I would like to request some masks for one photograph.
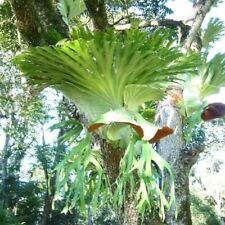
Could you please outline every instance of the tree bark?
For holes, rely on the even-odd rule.
[[[215,1],[213,0],[198,0],[195,6],[196,8],[195,18],[194,18],[189,34],[184,43],[184,50],[185,52],[189,50],[191,46],[196,39],[196,37],[197,37],[204,19],[210,10],[212,6]],[[197,43],[197,49],[200,50],[201,48],[201,44]]]
[[[104,0],[84,0],[86,6],[90,16],[93,21],[94,27],[96,30],[105,31],[108,27],[109,26],[107,16],[105,2]]]
[[[35,46],[40,45],[43,39],[43,28],[41,25],[39,18],[38,13],[35,9],[34,1],[32,0],[10,0],[11,7],[16,19],[16,24],[19,31],[28,42],[30,45]]]
[[[173,170],[175,178],[175,189],[177,214],[177,218],[175,218],[175,208],[173,208],[168,212],[166,216],[165,223],[169,225],[192,225],[191,214],[191,205],[189,185],[189,174],[190,170],[196,161],[200,152],[202,152],[202,148],[198,146],[193,146],[189,149],[186,148],[185,141],[183,137],[183,118],[177,106],[177,102],[182,101],[182,88],[176,85],[168,88],[166,100],[159,104],[156,119],[157,125],[162,126],[167,126],[174,129],[174,133],[160,140],[157,146],[157,150],[162,157],[170,164]]]
[[[112,193],[114,193],[116,186],[116,179],[118,178],[119,174],[120,162],[123,156],[125,151],[122,149],[115,149],[111,144],[106,141],[108,140],[100,139],[99,140],[103,157],[103,161],[106,173],[111,189]],[[124,206],[117,212],[116,213],[116,219],[118,224],[121,225],[138,225],[138,220],[139,216],[135,206],[134,203],[135,194],[133,193],[126,192],[125,201]]]
[[[6,209],[8,206],[7,190],[7,186],[8,170],[8,152],[9,148],[10,136],[7,134],[6,134],[4,146],[1,153],[1,168],[2,174],[1,178],[2,182],[0,192],[0,209]]]
[[[183,137],[182,126],[182,117],[180,113],[178,108],[168,98],[160,104],[158,114],[157,122],[159,126],[167,126],[174,129],[174,134],[164,138],[158,143],[158,151],[161,156],[168,161],[172,168],[175,176],[175,190],[177,202],[178,216],[177,220],[175,217],[175,212],[174,208],[169,211],[166,216],[166,224],[175,225],[191,225],[190,203],[189,186],[189,173],[182,164],[182,152],[184,148],[185,144]]]
[[[34,1],[36,0],[9,0],[14,16],[15,14],[17,28],[29,45],[33,46],[37,46],[47,44],[54,44],[59,40],[54,40],[51,35],[51,32],[54,30],[58,32],[63,38],[68,37],[68,29],[59,14],[56,8],[50,1],[44,0]]]

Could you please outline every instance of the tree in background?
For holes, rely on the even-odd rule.
[[[7,186],[10,185],[10,180],[17,180],[18,178],[21,166],[21,162],[27,150],[33,146],[35,133],[33,127],[42,117],[42,106],[39,97],[35,96],[31,98],[28,97],[29,88],[24,81],[19,75],[17,70],[12,65],[10,61],[12,56],[11,52],[3,53],[1,52],[2,59],[1,64],[1,83],[0,81],[1,88],[0,92],[1,116],[1,134],[4,141],[2,142],[1,161],[1,181],[2,179],[1,188],[1,209],[5,209],[9,207],[9,203],[8,199],[9,193],[7,193]]]
[[[182,102],[181,110],[187,119],[188,129],[196,122],[195,118],[200,119],[200,112],[205,103],[202,101],[206,95],[218,91],[213,87],[224,84],[224,76],[223,55],[218,55],[210,63],[203,57],[200,61],[196,55],[188,52],[187,56],[182,55],[179,48],[174,47],[174,37],[178,36],[176,30],[180,31],[180,39],[186,52],[194,42],[199,50],[201,45],[199,33],[202,21],[212,5],[215,1],[200,1],[195,4],[196,15],[191,26],[181,21],[165,20],[155,20],[161,1],[146,1],[151,7],[155,6],[155,10],[150,15],[150,20],[140,21],[144,18],[128,11],[139,4],[131,1],[115,1],[114,4],[101,1],[87,1],[60,1],[59,8],[65,22],[69,27],[71,33],[63,36],[75,41],[62,43],[55,47],[50,48],[46,47],[28,50],[23,56],[17,58],[17,62],[25,74],[36,84],[50,85],[62,91],[75,102],[81,112],[87,117],[88,121],[81,117],[82,122],[89,132],[98,130],[93,140],[100,143],[100,150],[90,148],[90,136],[87,131],[87,136],[81,140],[76,140],[76,144],[72,150],[58,166],[58,190],[68,190],[68,200],[72,197],[72,203],[66,205],[65,211],[73,207],[78,200],[84,208],[88,194],[91,195],[92,210],[96,209],[96,204],[110,198],[117,207],[120,223],[138,224],[138,212],[142,213],[142,219],[146,210],[157,211],[163,219],[165,215],[163,207],[170,207],[174,201],[173,184],[174,180],[170,167],[152,148],[148,142],[153,143],[160,141],[158,145],[158,151],[172,166],[176,179],[176,188],[178,211],[178,220],[168,214],[165,221],[170,224],[191,224],[188,179],[189,170],[196,160],[199,151],[198,147],[184,150],[185,146],[182,131],[182,117],[176,104]],[[65,24],[56,20],[58,12],[53,4],[48,0],[48,6],[40,8],[40,2],[25,3],[26,11],[19,10],[21,6],[18,2],[11,0],[11,5],[18,23],[18,29],[28,42],[34,46],[53,43],[60,39],[65,33]],[[153,126],[148,108],[149,104],[142,103],[161,99],[165,89],[173,81],[177,82],[181,79],[186,81],[194,82],[198,71],[200,80],[194,93],[191,86],[184,87],[184,97],[182,97],[182,88],[175,86],[170,86],[167,90],[168,95],[165,102],[161,103],[157,117],[160,128]],[[77,18],[73,20],[79,11],[86,8],[87,12],[82,13],[82,20],[89,16],[92,20],[95,29],[104,33],[80,29],[73,30],[73,24],[77,25]],[[169,31],[152,31],[157,27],[171,27]],[[148,33],[138,30],[138,28],[149,28]],[[55,23],[51,22],[45,18],[55,18]],[[167,139],[159,139],[173,132]],[[111,27],[120,32],[110,31]],[[107,195],[110,189],[113,196]],[[51,29],[53,25],[60,29]],[[193,92],[193,97],[187,94]],[[130,31],[124,31],[133,27]]]

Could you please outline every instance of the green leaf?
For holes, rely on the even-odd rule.
[[[57,2],[57,7],[63,18],[64,22],[68,25],[69,25],[70,20],[77,16],[79,16],[86,8],[83,0],[59,0],[58,4]]]
[[[124,94],[124,102],[126,106],[129,110],[133,110],[136,111],[139,109],[140,105],[148,101],[157,101],[161,99],[162,99],[165,94],[165,90],[159,87],[152,86],[150,85],[130,84],[125,87]]]
[[[125,125],[129,125],[136,131],[140,138],[144,139],[142,140],[147,140],[151,143],[156,142],[162,138],[168,135],[173,133],[172,129],[168,127],[165,127],[159,128],[150,123],[142,117],[139,113],[133,112],[131,112],[122,108],[117,110],[112,111],[112,110],[100,116],[99,119],[94,122],[88,129],[89,133],[103,126],[104,125],[109,125],[113,123],[123,124]]]

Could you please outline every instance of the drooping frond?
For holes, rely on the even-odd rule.
[[[210,49],[208,48],[212,47],[212,44],[219,40],[224,34],[225,28],[222,21],[218,18],[211,18],[203,34],[202,40],[202,44],[203,48]]]
[[[196,56],[183,56],[179,49],[173,46],[171,41],[169,41],[167,32],[157,31],[150,36],[145,32],[138,32],[131,30],[124,34],[118,34],[111,30],[105,34],[97,32],[85,39],[80,39],[64,43],[60,46],[30,48],[24,53],[16,57],[15,61],[25,76],[29,77],[32,83],[43,85],[48,85],[60,90],[73,101],[74,101],[79,108],[91,121],[107,111],[120,108],[132,101],[128,99],[129,93],[134,89],[134,94],[139,94],[133,99],[137,99],[137,103],[132,102],[132,108],[137,106],[142,103],[141,96],[135,89],[141,87],[135,85],[145,85],[144,92],[148,87],[152,94],[149,99],[152,99],[154,87],[158,88],[158,85],[176,79],[176,75],[188,72],[192,72],[196,64]],[[148,101],[147,96],[142,94],[144,101]],[[155,96],[161,96],[156,91]]]
[[[187,115],[189,116],[194,112],[198,112],[200,113],[202,108],[204,107],[204,101],[207,96],[217,93],[221,87],[225,86],[225,54],[217,54],[208,62],[202,63],[201,67],[199,68],[198,73],[196,76],[187,76],[185,80],[184,87],[184,102],[186,109]]]

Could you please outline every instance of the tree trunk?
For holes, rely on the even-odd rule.
[[[192,44],[195,42],[198,50],[201,50],[202,45],[201,44],[201,40],[199,36],[198,38],[198,33],[199,33],[204,19],[207,14],[210,10],[214,2],[216,1],[212,0],[197,0],[195,6],[196,10],[195,17],[191,26],[191,28],[189,32],[189,34],[184,43],[184,50],[185,52],[189,50]]]
[[[183,91],[181,87],[177,85],[171,85],[168,89],[167,94],[167,98],[161,103],[159,105],[156,119],[157,125],[162,126],[167,126],[174,129],[174,133],[160,140],[157,146],[157,150],[162,157],[170,164],[173,170],[175,178],[175,188],[177,214],[177,220],[175,217],[175,209],[173,208],[167,213],[165,223],[171,225],[192,225],[191,215],[191,211],[190,206],[191,206],[189,185],[189,174],[190,170],[197,160],[199,153],[203,151],[202,146],[193,146],[187,149],[185,145],[183,134],[183,119],[178,107],[177,108],[177,103],[182,100],[182,93]]]
[[[1,153],[1,168],[2,174],[1,178],[2,182],[0,192],[0,209],[6,209],[8,206],[7,190],[7,185],[8,171],[7,173],[8,167],[8,152],[9,148],[10,136],[7,134],[6,134],[4,146]]]
[[[174,208],[169,211],[166,216],[166,224],[175,225],[191,225],[190,201],[189,184],[189,171],[186,166],[183,165],[183,155],[185,143],[183,138],[182,125],[182,117],[177,107],[167,98],[164,102],[162,102],[159,108],[157,122],[159,126],[167,126],[174,129],[174,134],[164,138],[158,143],[158,149],[157,149],[159,153],[164,159],[168,161],[172,168],[175,176],[175,189],[177,204],[178,216],[176,220],[175,216],[175,210]]]
[[[105,31],[108,27],[108,21],[107,17],[106,8],[104,0],[98,1],[100,0],[84,0],[86,6],[90,16],[92,18],[94,27],[96,30]]]
[[[48,225],[49,223],[50,218],[52,211],[52,205],[54,198],[55,193],[55,189],[56,175],[55,175],[51,178],[50,179],[50,183],[46,188],[46,193],[44,205],[44,208],[42,216],[41,225]],[[46,178],[46,182],[49,182],[48,178]],[[49,177],[48,175],[47,177]]]
[[[100,144],[103,157],[104,165],[108,180],[111,187],[111,190],[113,194],[115,190],[115,182],[119,175],[119,172],[120,162],[123,156],[125,151],[122,149],[117,149],[113,148],[113,146],[105,140],[103,139],[99,139]],[[138,220],[139,216],[134,204],[134,193],[128,193],[125,197],[125,202],[123,208],[116,212],[116,218],[118,225],[138,225]]]
[[[61,143],[61,138],[65,133],[66,132],[62,127],[59,131],[58,136],[57,147],[55,156],[52,168],[48,168],[45,164],[46,159],[42,164],[45,175],[46,187],[46,193],[45,197],[44,208],[40,225],[48,225],[52,212],[52,204],[54,199],[56,188],[56,173],[55,168],[62,158],[65,153],[65,145]],[[60,121],[65,121],[66,119],[63,113],[59,112],[59,115]],[[43,130],[42,139],[42,143],[43,147],[46,147],[45,136],[44,137],[44,132]],[[67,108],[67,101],[65,97],[62,98],[62,102]],[[52,177],[49,172],[49,171],[51,171]]]
[[[56,31],[64,38],[68,37],[68,29],[59,14],[55,6],[50,1],[44,0],[40,0],[36,1],[32,0],[9,0],[14,16],[15,14],[17,28],[22,35],[25,40],[32,46],[37,46],[47,44],[54,44],[58,41],[52,38],[51,32]]]

